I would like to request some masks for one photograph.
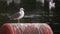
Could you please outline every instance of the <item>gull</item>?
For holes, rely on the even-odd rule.
[[[19,12],[16,13],[10,16],[9,15],[10,20],[18,20],[18,24],[20,22],[20,18],[21,20],[24,16],[24,9],[22,8],[20,8]]]

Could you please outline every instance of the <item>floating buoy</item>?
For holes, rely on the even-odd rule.
[[[53,34],[53,32],[50,26],[46,24],[42,24],[40,28],[41,29],[42,29],[43,34]]]
[[[0,29],[0,34],[53,34],[53,32],[51,28],[48,24],[44,23],[7,23],[3,25]]]
[[[0,29],[0,34],[13,34],[13,30],[14,32],[13,27],[9,24],[4,24]]]

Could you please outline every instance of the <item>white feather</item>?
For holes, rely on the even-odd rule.
[[[20,19],[24,17],[24,9],[21,9],[23,10],[19,10],[21,11],[19,12],[21,16],[17,19]]]

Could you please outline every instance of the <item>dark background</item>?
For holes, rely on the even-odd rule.
[[[9,7],[6,2],[7,1],[0,1],[0,26],[1,26],[5,23],[17,23],[17,19],[16,21],[14,20],[10,20],[7,15],[8,13],[8,15],[12,15],[19,11],[19,8],[23,7],[25,10],[24,9],[25,15],[25,16],[34,15],[38,15],[40,16],[29,17],[25,17],[19,21],[22,23],[46,23],[50,25],[53,30],[54,34],[60,34],[60,26],[59,28],[60,24],[60,1],[59,0],[55,0],[53,1],[57,4],[55,4],[55,8],[50,14],[49,10],[49,6],[48,8],[49,4],[48,3],[50,2],[45,0],[44,3],[45,1],[44,6],[40,6],[43,4],[40,2],[35,1],[37,0],[22,0],[21,2],[23,3],[17,4],[13,3],[15,2],[10,3]],[[49,16],[52,15],[54,16]]]

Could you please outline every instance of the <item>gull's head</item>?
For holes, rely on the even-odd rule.
[[[24,10],[24,8],[20,8],[20,10]]]

